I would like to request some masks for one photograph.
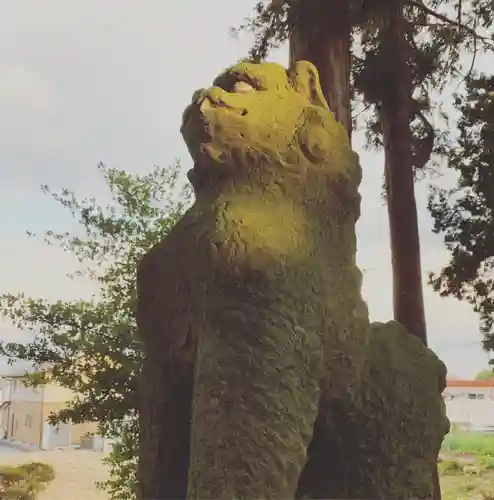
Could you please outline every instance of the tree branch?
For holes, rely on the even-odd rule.
[[[454,20],[444,15],[439,13],[423,4],[418,0],[406,0],[406,4],[413,6],[434,17],[448,24],[456,26],[461,29],[473,36],[475,40],[480,40],[492,47],[492,40],[488,37],[483,36],[477,33],[476,30],[462,23],[459,18],[458,20]]]

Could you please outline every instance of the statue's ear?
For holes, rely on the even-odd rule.
[[[289,75],[293,88],[302,95],[315,106],[323,107],[325,109],[329,109],[327,102],[322,92],[320,85],[318,72],[315,66],[311,63],[307,61],[298,61],[289,71]]]

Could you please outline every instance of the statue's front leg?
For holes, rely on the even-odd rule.
[[[279,307],[261,308],[240,302],[237,306],[225,308],[210,317],[199,335],[198,354],[192,413],[191,444],[188,485],[188,498],[205,500],[242,499],[286,499],[294,498],[300,473],[305,464],[307,448],[311,439],[319,401],[319,382],[321,371],[321,346],[318,332],[307,331],[295,324],[289,310]]]

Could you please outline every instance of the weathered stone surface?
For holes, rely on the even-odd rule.
[[[217,77],[212,88],[198,91],[184,114],[182,132],[195,164],[189,175],[197,201],[165,239],[143,258],[138,273],[138,323],[146,357],[142,374],[141,445],[141,499],[190,498],[204,499],[326,497],[343,492],[386,491],[387,483],[378,491],[372,479],[389,480],[382,468],[399,455],[395,449],[373,455],[379,432],[385,426],[393,444],[400,437],[401,422],[383,420],[397,403],[384,398],[401,398],[395,387],[381,386],[380,372],[396,369],[385,339],[377,349],[375,340],[384,336],[375,331],[371,336],[366,305],[360,296],[361,275],[355,263],[356,246],[355,225],[359,215],[361,169],[342,126],[336,123],[322,96],[315,67],[302,61],[289,71],[274,63],[238,64]],[[347,471],[361,448],[366,459],[355,462],[358,472],[351,479]],[[362,423],[381,403],[389,409]],[[374,434],[362,443],[360,427]],[[348,447],[338,440],[335,431],[348,438]],[[412,373],[414,368],[404,364],[403,371]],[[383,362],[373,361],[382,350]],[[404,402],[400,416],[410,409]],[[417,409],[429,402],[417,401]],[[434,401],[439,401],[439,384]]]
[[[362,384],[344,399],[330,399],[320,418],[324,420],[326,425],[317,425],[314,438],[311,445],[309,461],[304,470],[299,486],[299,497],[316,498],[365,499],[432,499],[434,481],[432,475],[443,438],[450,428],[446,417],[444,401],[440,395],[446,384],[446,367],[431,350],[424,346],[419,339],[409,334],[402,325],[395,322],[372,324],[365,368],[362,373]]]

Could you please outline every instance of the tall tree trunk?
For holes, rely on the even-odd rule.
[[[409,44],[406,38],[406,23],[403,0],[395,0],[389,7],[380,36],[382,55],[387,67],[392,69],[388,81],[393,82],[386,90],[380,108],[380,120],[383,133],[387,202],[390,232],[393,279],[393,296],[394,318],[406,327],[409,332],[422,340],[427,346],[427,337],[421,274],[420,242],[416,202],[415,198],[412,147],[412,134],[410,126],[412,114],[412,78],[408,62],[409,58]],[[437,467],[434,467],[433,475],[434,485],[434,500],[440,500],[441,493]]]
[[[351,137],[352,128],[350,90],[350,64],[351,30],[348,4],[348,0],[304,0],[294,12],[295,26],[291,29],[290,44],[290,64],[300,60],[307,60],[314,64],[318,70],[320,78],[321,88],[331,110],[335,115],[336,120],[343,124]]]
[[[389,76],[393,83],[386,89],[380,109],[380,118],[383,134],[385,157],[385,167],[392,256],[394,317],[427,345],[427,340],[421,276],[420,246],[416,203],[415,199],[412,148],[412,135],[410,127],[412,112],[412,79],[408,62],[410,49],[406,37],[406,21],[404,15],[404,2],[396,0],[389,9],[381,35],[382,56],[386,63],[386,68],[391,68]]]

